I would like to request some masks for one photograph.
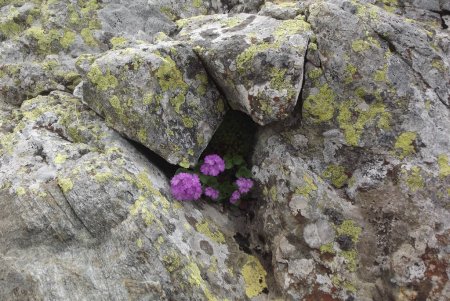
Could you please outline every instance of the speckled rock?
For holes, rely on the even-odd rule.
[[[0,8],[0,99],[17,105],[25,100],[57,89],[72,92],[77,83],[72,83],[77,77],[75,61],[77,56],[87,53],[96,54],[110,49],[123,47],[138,41],[153,42],[161,32],[168,35],[177,31],[176,20],[201,14],[222,13],[231,11],[238,12],[256,12],[261,4],[261,0],[244,1],[240,0],[226,1],[217,1],[187,0],[183,1],[165,0],[138,0],[134,1],[112,0],[103,1],[93,0],[75,0],[70,2],[59,0],[35,0],[31,1],[19,0],[1,0]]]
[[[312,300],[319,297],[328,300],[446,300],[450,297],[448,270],[450,231],[449,191],[450,179],[450,115],[448,107],[449,58],[441,39],[446,30],[436,27],[434,32],[427,31],[428,25],[421,22],[414,22],[374,5],[356,1],[310,1],[306,7],[308,21],[314,34],[309,45],[302,99],[303,107],[285,121],[261,130],[254,156],[254,174],[258,180],[263,207],[257,208],[256,216],[262,219],[252,227],[263,229],[254,236],[274,238],[264,244],[267,253],[271,253],[275,277],[281,296],[289,300]],[[305,280],[289,266],[295,262],[309,272]],[[335,231],[332,239],[323,235],[330,225]]]
[[[259,295],[266,287],[266,272],[257,258],[241,251],[232,236],[236,230],[226,217],[210,206],[199,207],[191,203],[177,203],[169,197],[167,178],[141,154],[115,132],[107,127],[101,119],[78,100],[63,92],[53,92],[48,96],[42,96],[24,102],[19,111],[1,103],[0,148],[0,202],[3,209],[0,214],[0,300],[222,300],[226,298],[234,300],[248,300]]]
[[[99,114],[105,117],[108,124],[121,133],[153,150],[169,162],[186,167],[194,165],[220,124],[227,108],[214,84],[210,80],[199,59],[187,44],[175,42],[163,42],[157,45],[141,45],[136,47],[110,51],[97,58],[90,56],[80,57],[77,66],[85,79],[82,87],[83,101]]]
[[[291,20],[281,21],[268,17],[243,14],[235,15],[216,15],[204,17],[195,17],[178,23],[182,28],[179,37],[191,42],[204,63],[209,73],[223,90],[228,102],[233,109],[241,110],[251,116],[254,121],[262,125],[286,118],[295,106],[302,86],[303,74],[303,65],[310,33],[310,25],[301,18]]]
[[[304,3],[299,1],[288,1],[284,2],[272,1],[266,1],[264,5],[261,8],[258,14],[271,17],[277,19],[284,20],[293,19],[297,16],[304,11]]]

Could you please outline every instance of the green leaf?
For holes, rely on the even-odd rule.
[[[233,156],[233,161],[234,165],[241,165],[245,163],[245,162],[242,156],[238,155],[234,155],[236,156]]]
[[[241,166],[236,173],[236,177],[239,178],[241,177],[246,178],[252,178],[252,174],[250,170],[246,167],[245,166]]]
[[[225,165],[225,169],[228,170],[232,168],[233,168],[234,164],[233,163],[232,157],[228,154],[224,156]]]

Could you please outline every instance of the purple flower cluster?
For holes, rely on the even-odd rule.
[[[249,192],[253,186],[254,182],[250,179],[242,178],[238,178],[235,182],[238,188],[238,190],[234,191],[231,196],[230,198],[230,202],[233,204],[234,204],[240,199],[241,195],[245,194]]]
[[[221,193],[214,187],[217,185],[222,185],[223,181],[222,177],[219,180],[203,177],[201,183],[199,175],[191,173],[182,172],[174,176],[171,180],[171,191],[174,198],[180,201],[192,201],[197,200],[201,197],[202,193],[207,197],[213,200],[219,199]],[[225,171],[225,161],[218,154],[213,154],[205,157],[204,162],[199,169],[203,175],[216,177],[221,173]],[[230,196],[229,200],[232,204],[236,204],[244,194],[248,194],[254,185],[254,181],[248,178],[239,177],[235,182],[235,187],[238,187]],[[240,169],[244,168],[245,173],[245,167],[241,167],[237,174],[242,173]],[[202,182],[206,186],[203,192]],[[242,163],[232,163],[239,166]],[[221,196],[225,198],[228,194],[226,191],[226,196]],[[229,186],[222,186],[226,189]],[[228,183],[224,183],[224,185],[229,185]],[[224,180],[228,179],[226,176]]]
[[[214,154],[213,155],[209,155],[204,158],[204,162],[200,168],[200,170],[204,175],[215,176],[219,175],[219,174],[225,170],[225,164],[224,160],[218,155]]]
[[[216,200],[219,196],[219,191],[211,187],[207,187],[204,192],[205,196],[207,196],[211,198],[212,200]]]
[[[239,190],[238,192],[237,190],[233,192],[230,198],[230,203],[234,204],[240,199],[241,195],[239,192]]]
[[[176,175],[171,179],[171,191],[174,198],[180,201],[187,201],[198,200],[202,194],[202,190],[200,181],[199,177],[195,174],[185,173],[180,173]]]
[[[250,179],[242,178],[238,178],[236,181],[236,186],[237,184],[240,193],[243,194],[248,193],[251,189],[253,186],[253,181]]]

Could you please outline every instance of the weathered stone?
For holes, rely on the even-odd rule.
[[[445,31],[433,25],[435,32],[427,32],[432,25],[405,19],[400,8],[397,15],[365,2],[382,2],[378,1],[311,1],[305,6],[314,35],[309,46],[302,97],[303,107],[287,120],[264,128],[260,132],[254,156],[254,172],[260,186],[264,203],[257,211],[259,235],[273,238],[262,248],[273,252],[274,277],[283,297],[290,300],[306,300],[322,295],[331,300],[376,300],[418,298],[443,301],[449,298],[448,276],[445,272],[449,258],[447,247],[450,231],[448,201],[450,138],[448,131],[450,124],[447,96],[449,58]],[[288,263],[313,259],[315,267],[307,279],[314,279],[314,285],[298,279],[285,267]],[[335,232],[335,240],[316,249],[317,231],[310,231],[318,220],[328,220]],[[289,238],[289,248],[298,251],[279,253],[277,243],[280,236]],[[324,274],[316,267],[326,267]]]
[[[107,300],[217,300],[227,298],[245,300],[258,295],[264,290],[266,272],[256,257],[243,253],[232,237],[236,230],[233,224],[227,224],[227,218],[207,204],[203,209],[191,203],[177,203],[170,198],[167,178],[129,143],[105,125],[101,118],[68,93],[53,92],[48,96],[41,96],[24,102],[19,111],[0,102],[0,144],[0,203],[3,209],[0,214],[0,300],[80,300],[84,299]]]
[[[183,27],[178,36],[191,42],[204,63],[209,73],[224,92],[230,106],[234,109],[240,110],[251,116],[254,121],[262,125],[286,118],[296,105],[298,96],[302,87],[304,59],[310,34],[310,25],[299,17],[293,20],[281,21],[268,17],[243,14],[235,15],[216,15],[189,19],[179,24]]]
[[[116,130],[132,139],[141,143],[158,154],[171,163],[187,167],[194,165],[220,123],[227,109],[226,105],[195,54],[186,44],[175,42],[166,42],[156,45],[142,45],[131,48],[110,51],[97,58],[86,56],[80,58],[77,65],[85,80],[83,84],[83,100],[95,111],[106,118],[107,123]]]

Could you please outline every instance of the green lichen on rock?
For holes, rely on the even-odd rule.
[[[83,40],[88,46],[95,47],[98,45],[96,40],[95,39],[92,34],[92,32],[90,28],[85,28],[83,29],[82,29],[80,34],[83,39]]]
[[[125,45],[129,41],[126,38],[122,37],[114,37],[110,39],[110,42],[113,47],[113,49],[115,49]]]
[[[311,25],[302,19],[298,18],[296,19],[283,21],[275,30],[273,34],[276,40],[281,40],[285,39],[289,36],[311,30]]]
[[[94,63],[91,67],[90,71],[87,74],[88,79],[100,90],[103,91],[107,91],[107,90],[116,88],[118,84],[118,80],[115,76],[111,74],[110,70],[107,70],[105,76],[102,71],[98,65]]]
[[[66,193],[73,189],[73,183],[71,179],[67,178],[58,178],[57,182],[64,194],[65,193]]]
[[[353,51],[359,53],[364,52],[368,50],[373,47],[381,48],[379,41],[371,37],[369,37],[365,40],[357,40],[353,41],[351,46]]]
[[[170,99],[170,103],[174,106],[177,113],[181,112],[180,106],[185,102],[185,95],[189,88],[188,84],[184,81],[182,73],[172,58],[168,56],[162,57],[161,55],[162,62],[160,66],[156,72],[156,77],[163,92],[166,92],[170,90],[178,94]]]
[[[358,262],[358,256],[356,250],[352,249],[354,250],[343,251],[338,254],[343,257],[346,261],[346,266],[349,271],[352,272],[356,271],[356,269]]]
[[[209,228],[211,227],[209,222],[205,220],[202,220],[204,221],[198,222],[195,226],[196,230],[200,233],[201,233],[205,235],[214,241],[220,244],[221,244],[225,243],[225,238],[222,232],[218,231],[220,230],[213,231]]]
[[[301,195],[305,197],[308,197],[313,191],[317,191],[318,187],[317,186],[314,182],[313,178],[305,174],[303,178],[305,184],[299,187],[295,190],[295,194]]]
[[[65,31],[60,41],[61,46],[65,49],[68,49],[74,42],[76,37],[76,33],[72,31],[68,30],[66,31]]]
[[[394,148],[400,152],[398,156],[402,159],[407,156],[412,154],[415,153],[415,148],[413,144],[417,137],[417,133],[415,132],[405,132],[401,134],[400,134],[397,139],[395,143]]]
[[[244,279],[245,284],[245,288],[246,294],[248,298],[252,298],[257,296],[263,292],[263,290],[267,288],[266,277],[267,273],[264,268],[256,257],[252,256],[248,256],[247,262],[243,266],[241,273]]]
[[[320,247],[320,252],[323,254],[336,254],[336,251],[334,249],[334,245],[331,241],[331,243],[325,244],[321,246]]]
[[[255,56],[266,51],[270,49],[276,49],[280,47],[280,43],[274,43],[262,42],[260,43],[251,45],[247,48],[240,54],[238,56],[236,59],[236,63],[238,68],[238,71],[242,74],[246,73],[247,69],[251,67],[251,65],[254,60]]]
[[[310,71],[307,73],[309,78],[313,80],[315,80],[321,77],[323,73],[323,70],[320,68],[314,68],[314,69]]]
[[[334,91],[327,85],[329,84],[325,84],[319,88],[319,92],[315,94],[309,95],[304,102],[303,106],[307,114],[314,120],[318,122],[325,122],[330,120],[333,118],[335,109],[334,107],[335,95]]]
[[[240,24],[243,21],[238,17],[230,17],[232,18],[228,18],[222,21],[221,20],[221,24],[227,27],[234,27]]]
[[[198,8],[200,8],[202,5],[202,0],[192,0],[192,3],[193,7]]]
[[[54,160],[54,163],[57,164],[63,164],[67,159],[67,155],[61,154],[57,154]]]
[[[347,64],[345,71],[346,74],[345,81],[346,84],[350,84],[353,80],[353,76],[357,73],[357,68],[352,64]]]
[[[341,225],[339,225],[336,229],[336,231],[339,236],[342,235],[346,235],[350,237],[354,243],[358,242],[360,234],[361,234],[362,230],[362,228],[356,225],[354,221],[350,220],[344,220]]]
[[[406,183],[411,190],[415,192],[416,191],[425,187],[425,184],[423,179],[421,175],[421,170],[419,167],[415,166],[411,168],[411,170],[407,174]]]
[[[31,27],[25,31],[25,35],[33,39],[37,42],[37,51],[41,54],[49,54],[57,50],[57,45],[61,43],[59,42],[63,35],[58,30],[54,29],[47,31],[40,27]]]
[[[371,105],[365,109],[361,109],[356,101],[352,100],[348,100],[341,103],[339,107],[339,113],[337,118],[340,128],[344,131],[344,135],[347,143],[352,146],[356,146],[359,144],[360,138],[364,130],[368,125],[376,123],[376,126],[381,129],[386,130],[390,129],[391,114],[386,111],[384,104],[378,102]],[[361,90],[364,94],[366,93],[362,90]]]
[[[348,181],[348,177],[343,166],[333,164],[328,166],[323,173],[323,176],[328,179],[331,180],[332,184],[337,188],[340,188],[344,186]]]
[[[446,154],[442,154],[438,156],[439,175],[442,178],[446,177],[450,175],[450,168],[448,156]]]
[[[17,23],[12,20],[8,20],[0,23],[0,34],[6,37],[6,38],[10,38],[16,36],[21,32],[24,30],[23,26]]]

